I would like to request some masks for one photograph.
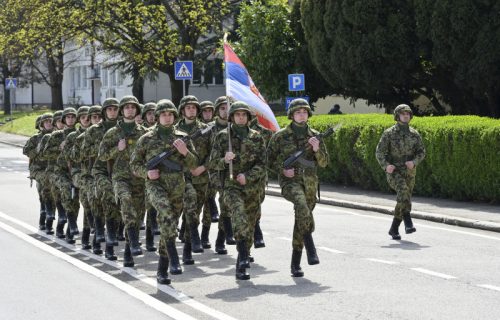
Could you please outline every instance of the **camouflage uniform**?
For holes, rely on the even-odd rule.
[[[158,274],[158,280],[161,284],[166,278],[166,266],[170,259],[170,272],[174,274],[182,273],[175,245],[175,240],[177,233],[176,229],[183,206],[183,201],[186,184],[182,168],[178,169],[170,168],[160,165],[157,169],[161,172],[158,180],[150,180],[147,175],[148,171],[146,165],[147,161],[153,158],[166,150],[174,150],[172,143],[176,140],[188,136],[183,132],[175,129],[173,125],[168,127],[158,124],[140,138],[132,155],[130,164],[133,172],[145,180],[147,198],[158,212],[158,219],[160,227],[160,233],[159,252],[160,256]],[[175,150],[168,160],[188,169],[197,167],[198,160],[191,143],[187,143],[188,151],[185,157]],[[170,100],[164,99],[158,102],[155,114],[157,118],[164,112],[170,112],[178,118],[178,111]]]
[[[116,126],[107,131],[103,138],[99,148],[98,160],[104,162],[108,162],[111,168],[112,174],[112,180],[115,197],[120,206],[123,221],[125,226],[126,234],[126,257],[125,261],[129,267],[134,265],[131,255],[137,256],[143,254],[139,242],[139,230],[145,214],[145,208],[144,179],[134,175],[130,168],[129,164],[131,155],[139,138],[146,132],[146,129],[134,122],[128,123],[121,119]],[[124,106],[131,104],[136,106],[138,115],[140,111],[139,104],[136,98],[132,96],[124,96],[120,101],[120,110],[122,117]],[[121,151],[118,148],[118,142],[123,139],[126,141],[126,148]]]
[[[389,233],[394,239],[400,238],[399,233],[397,230],[402,219],[404,219],[406,228],[406,233],[411,233],[416,231],[411,221],[410,210],[411,212],[411,197],[415,183],[416,167],[425,157],[425,148],[419,133],[408,125],[399,121],[399,114],[403,112],[409,112],[412,118],[412,112],[409,106],[405,105],[399,105],[394,112],[394,118],[398,123],[391,127],[385,130],[377,146],[376,153],[377,160],[384,171],[385,171],[388,165],[394,165],[396,168],[393,173],[386,173],[387,180],[391,188],[395,190],[397,194],[397,203],[395,208],[393,224]],[[411,160],[415,165],[414,169],[408,169],[404,163]]]
[[[315,208],[317,188],[319,181],[317,174],[317,167],[325,167],[328,163],[329,159],[326,147],[321,140],[318,152],[313,152],[312,148],[308,148],[302,158],[313,163],[312,167],[308,167],[302,164],[297,162],[293,167],[295,175],[291,179],[283,175],[283,164],[286,159],[291,156],[294,152],[308,144],[308,140],[318,134],[318,132],[306,125],[299,128],[293,121],[291,124],[274,134],[270,140],[267,152],[269,169],[278,171],[278,178],[284,198],[293,203],[295,216],[292,245],[292,275],[297,276],[303,276],[300,266],[300,261],[303,248],[305,245],[309,264],[315,264],[319,263],[313,241],[312,236],[315,226],[314,227],[313,209]],[[290,105],[288,112],[289,119],[293,119],[293,113],[302,108],[306,109],[311,117],[312,113],[307,101],[303,99],[294,99]]]
[[[228,165],[224,159],[228,146],[228,129],[219,132],[214,139],[212,151],[210,157],[210,166],[220,173],[223,184],[223,200],[228,209],[229,216],[232,220],[234,235],[237,243],[238,257],[236,275],[238,279],[249,279],[245,269],[249,267],[249,250],[253,243],[253,232],[260,203],[261,181],[265,174],[265,143],[263,137],[256,131],[249,128],[248,124],[243,126],[231,125],[231,140],[233,152],[236,156],[233,161],[233,173],[234,179],[230,179]],[[232,104],[229,113],[230,118],[238,111],[246,111],[250,121],[251,117],[250,109],[244,102],[238,101]],[[246,175],[246,184],[242,185],[235,180],[239,173]]]

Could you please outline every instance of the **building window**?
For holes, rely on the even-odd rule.
[[[107,68],[103,68],[101,69],[102,85],[104,87],[108,87],[108,70]]]
[[[118,70],[117,71],[117,84],[118,86],[122,86],[124,82],[124,78],[125,76],[122,70],[120,69]]]
[[[81,80],[80,71],[80,67],[76,67],[75,70],[76,71],[75,76],[76,83],[75,86],[76,89],[80,89],[81,87]]]
[[[82,89],[83,88],[88,88],[87,81],[87,66],[80,66],[81,82]]]
[[[197,66],[194,67],[194,73],[193,77],[192,84],[219,85],[223,85],[224,81],[223,66],[222,59],[212,59],[204,61],[204,63],[201,67]]]
[[[74,67],[70,67],[69,70],[70,87],[71,90],[73,90],[75,89],[75,80],[74,76],[75,72],[75,68]]]
[[[109,79],[110,81],[110,85],[111,87],[115,87],[116,85],[116,69],[112,69],[114,70],[111,70],[109,78],[111,79]]]

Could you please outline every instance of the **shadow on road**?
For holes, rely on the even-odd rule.
[[[417,243],[409,241],[404,240],[400,240],[387,246],[381,246],[381,248],[397,249],[410,250],[419,250],[431,247],[426,245],[421,245]]]

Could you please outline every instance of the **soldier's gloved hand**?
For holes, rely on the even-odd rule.
[[[228,163],[232,160],[235,159],[235,154],[232,152],[226,152],[225,155],[224,159],[226,163]]]
[[[147,173],[148,179],[152,180],[156,180],[159,179],[160,175],[160,173],[158,169],[154,169],[152,170],[148,170]]]
[[[316,137],[311,137],[308,141],[308,142],[312,147],[314,152],[317,152],[319,150],[320,142]]]
[[[283,175],[288,178],[293,178],[295,174],[295,170],[293,168],[291,169],[283,169]]]
[[[405,164],[407,168],[411,170],[412,169],[415,167],[415,163],[412,161],[406,161]]]
[[[65,140],[60,144],[59,149],[62,150],[64,149],[66,142],[66,140]]]
[[[118,143],[118,150],[121,151],[125,150],[126,146],[126,140],[124,139],[120,139]]]
[[[206,169],[204,166],[200,166],[198,167],[190,170],[191,174],[196,177],[202,174]]]
[[[237,175],[236,179],[240,184],[241,185],[246,185],[246,178],[244,174],[241,173]]]
[[[386,168],[386,172],[390,174],[392,174],[394,172],[395,168],[395,166],[393,165],[388,165]]]
[[[180,139],[178,139],[173,142],[173,145],[177,150],[180,153],[184,156],[186,156],[188,152],[187,146],[186,146],[185,142]]]

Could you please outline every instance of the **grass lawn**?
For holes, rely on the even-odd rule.
[[[35,128],[35,121],[38,115],[42,114],[46,112],[50,112],[50,110],[38,110],[34,111],[30,111],[18,112],[14,111],[11,115],[0,114],[0,131],[5,132],[17,134],[26,136],[30,136],[36,133],[37,131]]]

